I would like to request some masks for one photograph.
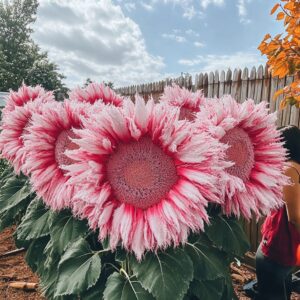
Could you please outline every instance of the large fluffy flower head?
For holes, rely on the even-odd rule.
[[[61,166],[72,164],[72,160],[65,156],[64,151],[77,148],[77,145],[73,143],[71,139],[77,137],[73,130],[82,127],[82,121],[89,109],[89,105],[73,101],[65,100],[64,103],[53,103],[43,106],[41,114],[33,114],[31,126],[28,128],[28,132],[25,136],[25,146],[28,153],[26,161],[26,168],[31,174],[31,183],[38,196],[42,197],[46,204],[50,206],[52,209],[56,210],[68,207],[69,201],[72,196],[74,188],[71,184],[67,184],[69,178],[65,173]]]
[[[250,99],[240,104],[235,101],[231,96],[225,96],[220,99],[212,99],[206,103],[205,107],[197,115],[197,119],[202,130],[209,132],[223,143],[229,145],[226,155],[226,160],[234,163],[231,167],[227,168],[220,178],[220,185],[224,187],[224,195],[225,199],[223,209],[226,214],[242,215],[247,218],[251,218],[252,212],[258,217],[262,215],[267,215],[271,209],[275,209],[282,205],[282,187],[288,183],[286,176],[283,174],[285,165],[286,156],[286,152],[280,139],[280,132],[276,128],[276,113],[269,114],[267,103],[263,102],[256,104]]]
[[[78,163],[65,167],[74,184],[81,185],[72,201],[73,209],[76,214],[88,219],[90,226],[94,229],[99,228],[101,241],[109,236],[110,245],[113,250],[120,242],[128,250],[134,252],[140,260],[145,250],[153,250],[185,242],[190,230],[196,231],[203,229],[204,222],[208,222],[208,217],[205,207],[209,201],[219,203],[216,174],[222,167],[219,160],[226,147],[206,133],[194,134],[194,125],[186,120],[179,120],[179,112],[177,108],[173,108],[166,104],[155,104],[150,100],[146,105],[142,98],[137,97],[135,102],[125,101],[122,109],[112,106],[107,106],[102,113],[85,120],[83,129],[74,131],[78,138],[73,141],[78,144],[79,148],[72,151],[67,151],[67,155]]]
[[[83,88],[76,88],[70,92],[69,97],[70,100],[73,101],[87,102],[91,104],[93,104],[98,101],[102,101],[105,104],[112,104],[116,106],[121,106],[123,101],[123,98],[115,93],[109,86],[107,86],[103,83],[90,83],[87,87]]]
[[[22,107],[28,102],[35,101],[37,100],[41,102],[40,104],[45,102],[54,101],[54,97],[52,92],[47,92],[39,85],[32,87],[24,84],[17,90],[19,91],[11,91],[6,100],[6,104],[2,111],[2,117],[4,117],[10,113],[10,112],[14,111],[16,107]]]
[[[183,88],[175,84],[165,87],[164,92],[160,97],[160,101],[165,102],[172,106],[179,107],[180,109],[180,114],[179,119],[183,119],[194,120],[196,113],[200,111],[200,106],[205,102],[205,98],[203,94],[200,90],[193,92],[183,87]]]
[[[25,145],[24,147],[25,136],[28,131],[30,125],[31,119],[33,113],[40,113],[42,105],[40,101],[31,102],[31,101],[23,106],[17,106],[13,111],[9,112],[2,121],[0,139],[0,143],[1,157],[5,158],[11,163],[14,168],[14,171],[19,175],[21,171],[28,176],[27,170],[25,166],[25,162],[27,157],[27,151]]]
[[[43,105],[48,102],[54,102],[54,97],[52,92],[47,92],[40,86],[31,87],[24,84],[16,91],[18,92],[11,91],[6,100],[6,104],[2,111],[0,142],[0,146],[1,156],[7,159],[13,166],[16,173],[19,174],[21,171],[27,175],[27,171],[24,167],[24,163],[26,158],[26,150],[24,146],[24,135],[26,132],[31,120],[32,113],[38,113]]]

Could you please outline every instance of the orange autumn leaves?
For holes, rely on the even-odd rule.
[[[294,82],[275,93],[274,97],[275,99],[280,95],[284,95],[280,107],[283,108],[288,104],[300,107],[300,0],[281,0],[271,9],[271,15],[277,13],[276,19],[284,22],[285,33],[279,34],[272,38],[270,34],[266,34],[258,48],[262,54],[267,56],[268,60],[267,65],[268,63],[273,76],[278,76],[282,78],[288,75],[294,76]]]

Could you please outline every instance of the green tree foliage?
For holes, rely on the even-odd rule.
[[[88,85],[94,82],[91,78],[87,78],[84,84],[83,83],[83,88],[87,87]],[[107,86],[112,89],[114,89],[114,83],[110,81],[106,82],[105,81],[103,82],[105,86]]]
[[[59,73],[57,65],[49,61],[47,53],[41,51],[39,47],[31,38],[33,30],[31,26],[35,21],[37,12],[38,4],[38,0],[16,0],[6,1],[0,0],[0,91],[7,91],[11,89],[15,90],[24,82],[29,85],[41,84],[46,90],[54,90],[57,95],[62,93],[65,94],[67,90],[62,81],[65,77]]]

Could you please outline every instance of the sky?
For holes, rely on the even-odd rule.
[[[43,50],[47,51],[51,60],[58,64],[60,71],[66,76],[65,83],[70,88],[84,83],[87,78],[97,82],[108,81],[113,82],[115,87],[120,87],[162,80],[168,77],[175,78],[187,73],[193,75],[197,73],[257,66],[266,62],[266,58],[262,57],[257,47],[267,32],[272,35],[283,32],[283,25],[270,15],[270,10],[278,0],[143,0],[139,1],[127,0],[41,0],[34,28],[33,38]]]

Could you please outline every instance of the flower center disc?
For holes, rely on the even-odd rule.
[[[149,137],[142,137],[139,141],[126,144],[119,144],[115,152],[109,158],[107,164],[107,178],[112,188],[117,199],[121,202],[127,203],[139,208],[145,209],[161,201],[161,200],[178,180],[175,163],[172,158],[165,153],[159,146],[155,145]]]
[[[244,181],[247,181],[248,179],[254,164],[254,150],[252,142],[248,134],[241,128],[237,127],[228,131],[221,140],[221,142],[230,145],[226,152],[226,159],[235,163],[233,166],[226,169],[227,172],[232,175],[240,178]]]
[[[71,130],[64,130],[58,135],[55,146],[55,159],[58,165],[60,166],[73,164],[75,161],[66,156],[64,153],[67,150],[72,150],[77,149],[80,147],[69,139],[71,138],[75,138],[77,137],[75,133]]]

